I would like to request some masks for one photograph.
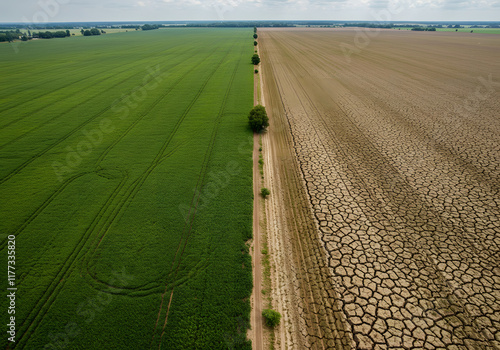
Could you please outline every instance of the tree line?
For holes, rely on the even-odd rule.
[[[414,31],[436,31],[436,28],[434,27],[415,27],[410,30]]]
[[[100,30],[96,28],[92,28],[90,29],[85,29],[87,30],[81,29],[81,31],[80,31],[83,36],[87,36],[100,35],[106,33],[102,30]]]
[[[44,32],[36,32],[38,33],[33,32],[33,34],[27,34],[30,35],[26,38],[36,38],[45,39],[58,38],[62,38],[71,36],[70,32],[71,31],[68,30],[64,31],[58,31],[52,32],[48,31]],[[22,41],[26,41],[23,36]]]
[[[0,42],[10,42],[14,40],[19,38],[20,35],[21,34],[16,31],[0,31]]]

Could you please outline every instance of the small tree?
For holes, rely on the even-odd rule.
[[[92,34],[90,30],[85,30],[83,33],[84,36],[91,36]]]
[[[266,325],[272,328],[276,326],[280,323],[281,315],[280,313],[274,310],[270,309],[264,309],[262,313],[263,316],[265,320]]]
[[[71,35],[69,30],[66,30],[66,35],[67,37],[71,36]]]
[[[254,26],[254,33],[257,33],[257,27]]]
[[[249,116],[248,116],[250,127],[256,132],[260,132],[269,126],[269,119],[266,112],[265,107],[261,105],[256,105],[250,112]]]
[[[254,46],[257,46],[258,44],[258,42],[256,41],[254,41]]]
[[[258,38],[258,35],[255,33],[254,32],[253,38],[256,39]]]
[[[255,69],[254,72],[256,74],[259,72],[258,69]]]
[[[261,189],[261,195],[262,195],[264,199],[269,195],[270,195],[270,190],[264,187],[264,188]]]
[[[252,57],[252,62],[254,65],[258,65],[260,62],[260,58],[258,54],[254,54]]]

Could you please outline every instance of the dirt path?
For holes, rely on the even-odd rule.
[[[261,238],[261,231],[260,227],[261,223],[261,198],[260,194],[261,184],[261,177],[259,168],[260,142],[260,135],[254,133],[253,142],[253,193],[254,197],[253,212],[253,243],[252,247],[253,283],[254,285],[251,300],[252,304],[251,319],[251,330],[247,333],[252,342],[252,348],[256,350],[260,350],[264,349],[263,334],[263,323],[262,312],[263,308],[262,287],[262,258],[261,249],[262,245]],[[263,102],[262,96],[259,96],[259,91],[262,91],[261,79],[255,74],[254,81],[254,106]]]
[[[254,276],[253,301],[253,305],[251,318],[252,332],[252,338],[253,349],[259,350],[263,349],[263,327],[262,312],[263,308],[262,293],[262,266],[261,262],[262,258],[261,249],[260,214],[261,210],[260,205],[261,198],[259,193],[261,180],[259,169],[259,135],[255,133],[254,138],[253,162],[254,196],[253,219],[253,251],[252,255]]]
[[[355,46],[358,31],[265,29],[259,32],[266,83],[267,110],[272,117],[270,132],[263,139],[266,163],[266,185],[273,193],[266,205],[270,245],[277,269],[272,278],[278,310],[283,313],[284,323],[277,333],[277,347],[281,349],[328,348],[384,349],[389,348],[500,348],[500,272],[499,268],[500,238],[500,181],[500,91],[498,58],[500,38],[486,35],[407,33],[392,31],[370,34],[368,44],[346,57],[341,44]]]

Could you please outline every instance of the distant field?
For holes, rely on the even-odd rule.
[[[500,28],[458,28],[458,32],[465,32],[470,33],[471,30],[475,33],[500,34]],[[455,32],[457,30],[454,28],[436,28],[436,31],[444,31],[451,32],[451,31]],[[404,30],[410,30],[413,28],[401,27],[395,27],[395,29]]]
[[[172,29],[64,39],[42,40],[20,43],[17,55],[8,44],[0,47],[2,67],[0,105],[0,223],[2,257],[6,257],[7,234],[16,235],[17,339],[12,349],[186,349],[247,348],[245,337],[249,319],[249,298],[252,287],[251,262],[245,243],[251,236],[252,192],[252,145],[246,117],[253,104],[252,29]],[[4,311],[2,322],[7,325],[8,314]],[[7,340],[2,336],[1,347],[6,348]]]
[[[475,33],[481,33],[496,34],[500,34],[500,28],[458,28],[458,32],[468,32],[472,31]],[[456,29],[450,28],[437,28],[437,31],[456,31]]]

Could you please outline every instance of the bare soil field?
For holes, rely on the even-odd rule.
[[[271,196],[266,203],[267,225],[270,252],[273,259],[273,295],[276,307],[283,315],[283,323],[276,333],[276,348],[283,349],[388,349],[500,349],[500,52],[500,36],[468,33],[342,30],[328,29],[258,29],[266,107],[271,119],[270,131],[263,137],[265,164],[265,185],[271,189]]]

